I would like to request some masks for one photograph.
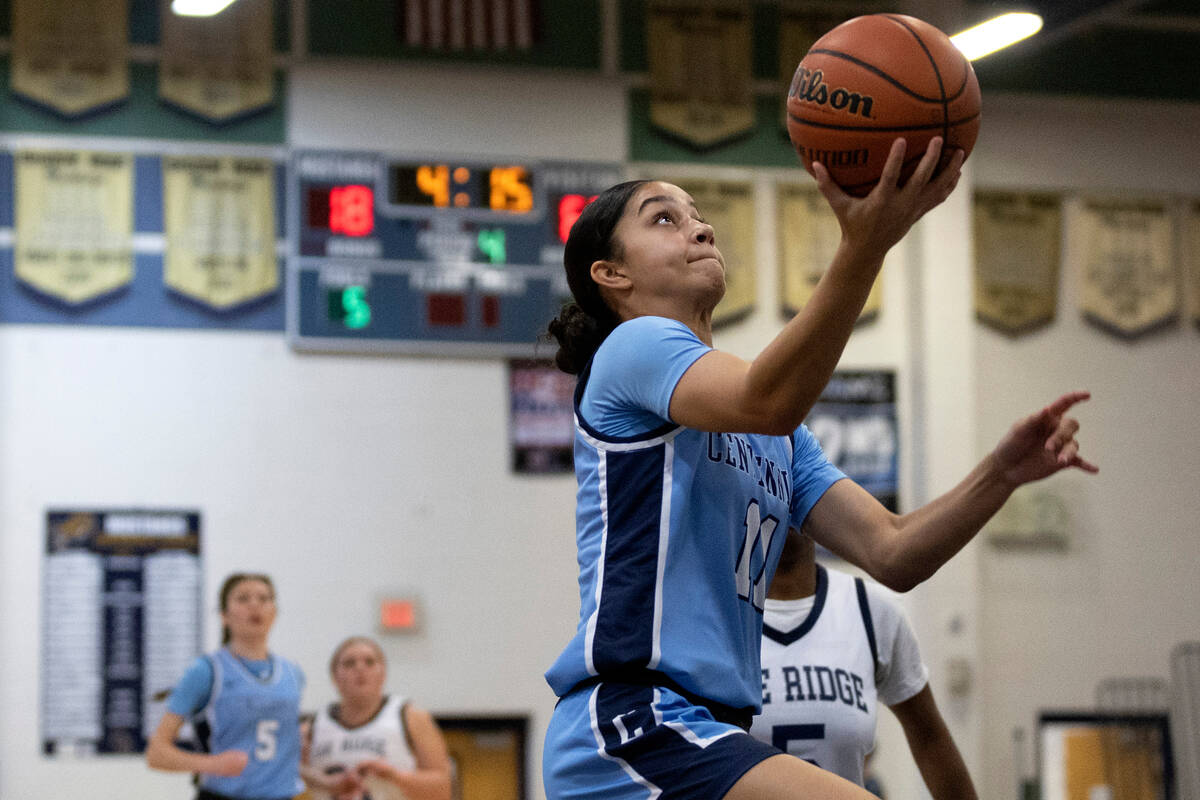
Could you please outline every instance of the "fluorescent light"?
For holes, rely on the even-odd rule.
[[[171,10],[175,14],[181,16],[204,17],[216,15],[234,2],[236,0],[172,0]]]
[[[1038,14],[1013,12],[998,16],[950,37],[952,42],[969,60],[975,60],[1022,40],[1038,32],[1042,26],[1042,19]]]

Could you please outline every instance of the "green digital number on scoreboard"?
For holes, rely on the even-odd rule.
[[[295,349],[311,351],[410,353],[482,356],[526,356],[536,354],[538,339],[569,294],[562,268],[562,250],[572,223],[599,192],[622,179],[619,166],[605,163],[423,158],[365,152],[300,151],[293,154],[289,172],[288,338]]]

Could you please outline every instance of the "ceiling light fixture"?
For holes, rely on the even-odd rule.
[[[1042,28],[1043,20],[1038,14],[1019,12],[1013,12],[1000,15],[950,37],[952,42],[969,60],[976,60],[1037,33]]]
[[[200,17],[206,17],[216,15],[234,2],[236,0],[172,0],[171,9],[173,13],[179,16]]]

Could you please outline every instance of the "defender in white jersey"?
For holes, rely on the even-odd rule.
[[[350,637],[336,648],[330,662],[330,673],[341,699],[317,712],[305,730],[302,773],[315,800],[450,800],[451,770],[445,741],[433,717],[401,696],[389,696],[382,693],[387,671],[385,657],[377,642],[365,637]]]
[[[863,786],[865,757],[874,749],[878,703],[888,706],[900,720],[915,759],[934,800],[974,800],[976,794],[968,772],[933,699],[915,635],[898,606],[879,586],[817,564],[812,540],[791,529],[765,604],[762,647],[762,712],[754,719],[751,735]]]
[[[905,142],[895,142],[882,181],[866,199],[851,198],[817,164],[818,185],[840,221],[844,239],[812,299],[751,363],[713,347],[712,311],[724,293],[724,263],[710,227],[682,188],[660,181],[635,181],[610,188],[585,208],[570,232],[563,256],[573,300],[548,327],[559,343],[556,364],[580,378],[576,393],[577,544],[581,611],[575,634],[545,676],[560,699],[546,733],[542,778],[548,798],[611,800],[641,798],[837,798],[870,798],[862,788],[756,740],[745,732],[761,701],[760,652],[762,603],[788,527],[793,525],[890,586],[909,588],[930,575],[972,537],[1017,485],[1083,463],[1072,436],[1079,425],[1063,413],[1086,394],[1070,394],[1015,426],[990,456],[954,489],[913,514],[896,516],[830,465],[801,423],[831,375],[886,252],[915,221],[950,194],[963,157],[955,154],[937,178],[941,141],[934,138],[911,179],[898,187]]]

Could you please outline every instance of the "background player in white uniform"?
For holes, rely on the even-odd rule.
[[[934,700],[915,636],[899,607],[878,586],[817,564],[813,540],[791,529],[768,593],[764,614],[762,650],[763,706],[750,731],[753,736],[861,785],[864,781],[864,759],[874,749],[878,703],[888,706],[901,722],[911,751],[934,800],[975,800],[977,795],[965,765]]]
[[[351,637],[336,647],[330,662],[331,676],[339,694],[339,701],[319,710],[308,727],[305,737],[303,774],[313,797],[341,800],[449,800],[451,792],[451,766],[444,739],[432,715],[397,695],[385,695],[386,659],[377,642],[367,637]]]
[[[195,660],[170,695],[165,713],[147,745],[146,760],[153,769],[196,773],[199,777],[198,800],[279,800],[292,797],[304,788],[299,774],[300,750],[299,719],[304,676],[295,664],[268,651],[268,637],[277,613],[273,584],[267,575],[239,573],[226,578],[219,595],[223,629],[223,648]],[[185,721],[191,719],[203,752],[190,752],[177,747],[174,739]]]
[[[882,181],[866,199],[849,198],[817,165],[818,185],[841,223],[843,240],[809,303],[751,363],[712,347],[712,312],[724,293],[724,263],[710,227],[686,191],[663,181],[636,181],[610,188],[584,209],[568,237],[563,259],[573,299],[550,325],[560,368],[577,375],[575,444],[580,615],[575,635],[546,675],[559,700],[548,727],[542,759],[547,797],[621,800],[640,798],[870,798],[862,788],[762,743],[744,733],[761,702],[761,606],[790,523],[892,587],[908,589],[926,578],[970,540],[1017,486],[1069,467],[1096,469],[1078,456],[1077,423],[1064,414],[1087,393],[1068,394],[1015,425],[990,454],[956,487],[909,515],[893,515],[853,481],[840,479],[801,423],[829,380],[886,253],[922,215],[949,196],[960,172],[961,152],[934,178],[942,141],[934,138],[911,179],[898,186],[905,141],[895,142]]]

